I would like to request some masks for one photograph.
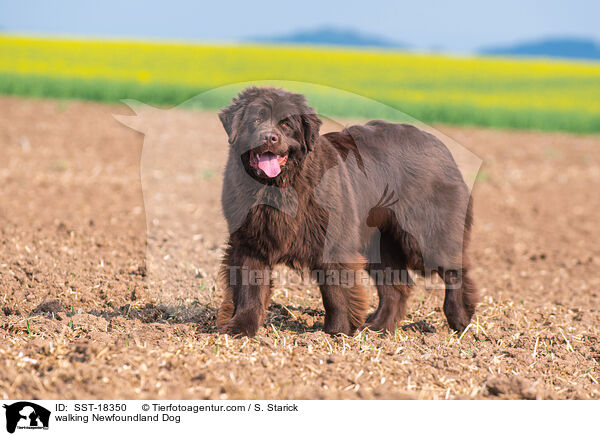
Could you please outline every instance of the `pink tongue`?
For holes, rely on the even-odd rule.
[[[263,153],[259,158],[258,166],[268,177],[272,178],[278,175],[281,171],[277,156],[271,153]]]

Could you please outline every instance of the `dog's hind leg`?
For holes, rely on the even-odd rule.
[[[407,303],[411,290],[412,282],[405,267],[398,269],[393,269],[388,266],[381,268],[382,264],[376,266],[370,266],[369,272],[375,283],[378,293],[379,300],[378,309],[367,318],[365,326],[374,331],[390,332],[394,332],[397,325],[406,315],[407,307]]]
[[[367,318],[366,327],[373,331],[394,332],[397,325],[406,315],[408,299],[414,283],[408,273],[408,265],[405,247],[398,242],[402,240],[395,234],[381,233],[380,262],[369,264],[368,269],[378,291],[379,303],[376,311]]]
[[[440,274],[444,281],[446,286],[445,297],[443,307],[449,326],[454,330],[459,331],[463,331],[469,324],[474,313],[476,305],[479,299],[477,290],[473,282],[468,275],[467,269],[464,268],[460,270],[444,270]]]
[[[479,300],[479,293],[469,274],[470,263],[466,250],[469,243],[471,226],[472,226],[472,202],[470,199],[465,219],[462,254],[462,268],[439,268],[438,272],[445,282],[446,290],[443,309],[450,327],[457,331],[463,331],[469,324],[475,311],[476,306]]]
[[[364,273],[364,262],[361,258],[360,262],[344,264],[328,264],[324,269],[325,274],[324,279],[320,286],[325,311],[324,332],[334,335],[340,333],[351,335],[364,324],[368,303],[368,297],[366,291],[361,282],[361,272]]]

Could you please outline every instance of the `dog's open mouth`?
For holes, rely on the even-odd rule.
[[[282,155],[277,155],[268,151],[261,153],[256,153],[251,150],[249,164],[259,172],[262,171],[268,178],[273,178],[280,174],[281,168],[286,165],[288,158],[288,154]]]

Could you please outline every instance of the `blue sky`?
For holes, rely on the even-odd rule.
[[[0,0],[0,30],[5,32],[100,37],[120,37],[221,42],[239,41],[251,36],[275,35],[296,30],[326,25],[348,28],[379,35],[421,49],[438,49],[454,52],[469,52],[481,47],[551,36],[567,36],[586,37],[600,40],[600,2],[575,0],[567,1],[552,0],[541,2],[509,0],[490,2],[472,0],[404,2],[380,0],[332,2],[307,0],[293,1],[271,0],[253,0],[236,3],[228,1],[211,0],[207,2],[184,0],[157,1],[153,0],[104,0],[96,2],[78,0]]]

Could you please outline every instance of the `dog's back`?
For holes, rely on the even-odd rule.
[[[434,269],[440,266],[459,268],[461,263],[464,228],[469,209],[470,194],[457,165],[447,147],[434,136],[413,126],[376,120],[363,125],[350,126],[341,132],[329,133],[324,136],[340,153],[352,184],[352,190],[359,208],[358,213],[364,226],[367,217],[386,189],[394,193],[397,200],[391,208],[395,215],[387,226],[396,226],[396,234],[405,232],[413,236],[421,249],[424,268]]]

